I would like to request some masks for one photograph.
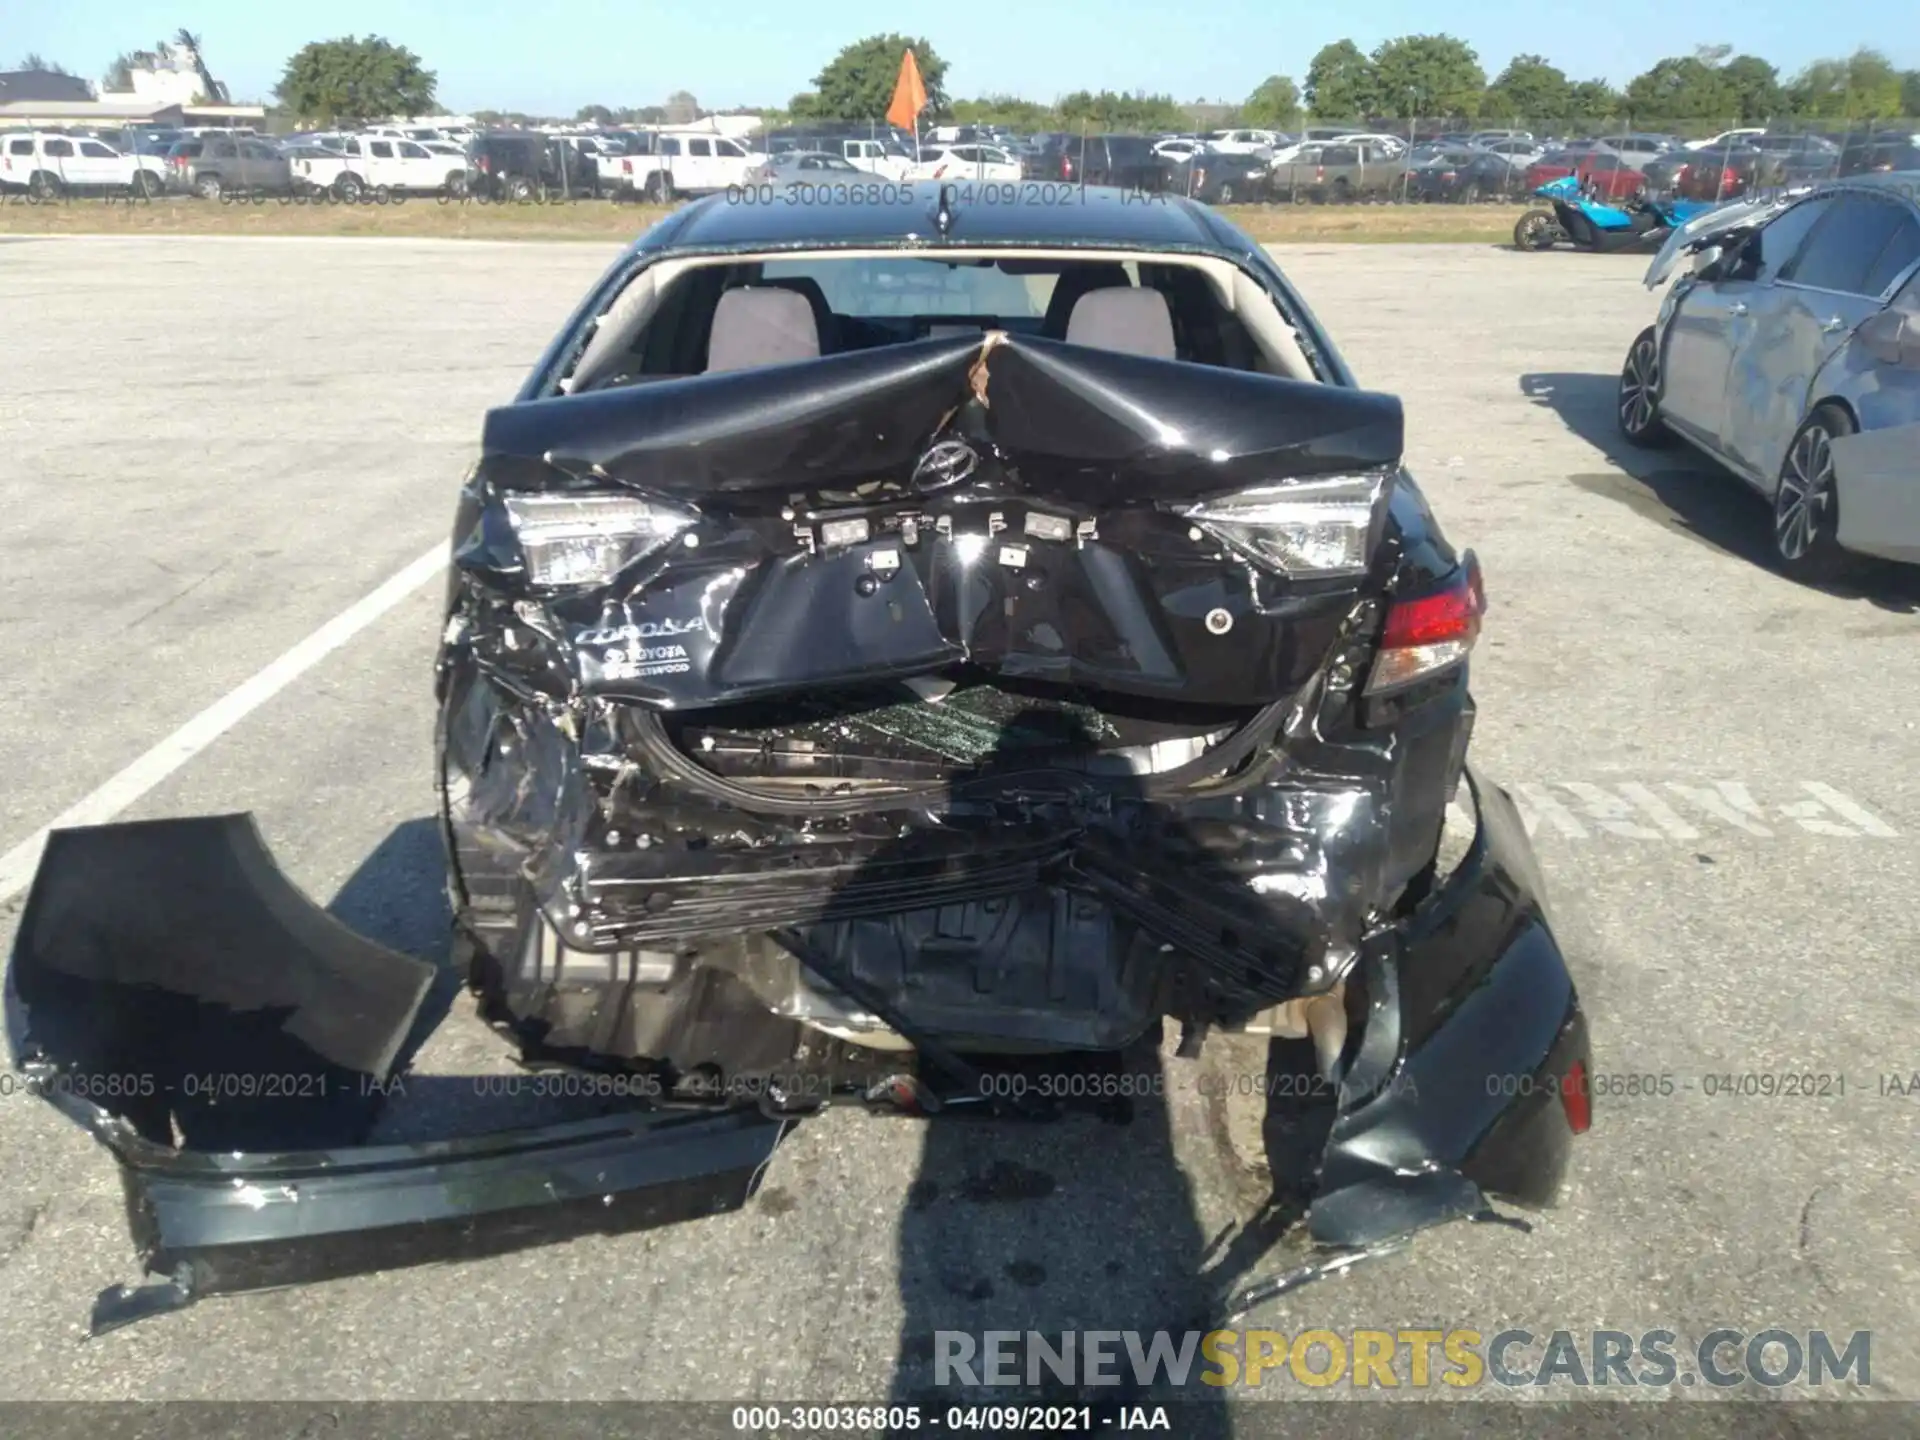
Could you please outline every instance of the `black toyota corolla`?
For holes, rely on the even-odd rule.
[[[1306,307],[1262,249],[1202,205],[1089,187],[877,185],[749,190],[683,207],[650,231],[597,282],[512,402],[490,413],[458,503],[436,689],[439,781],[458,949],[485,1012],[530,1063],[596,1079],[602,1103],[587,1118],[422,1145],[364,1144],[366,1116],[405,1058],[431,968],[321,924],[239,816],[62,832],[49,847],[14,954],[12,1010],[17,1061],[120,1154],[141,1251],[160,1284],[104,1296],[98,1325],[227,1290],[561,1234],[567,1210],[591,1228],[658,1223],[742,1200],[788,1124],[839,1099],[921,1114],[1036,1107],[1020,1067],[1097,1063],[1179,1027],[1178,1066],[1219,1030],[1272,1034],[1325,1082],[1325,1133],[1307,1225],[1343,1254],[1487,1209],[1488,1196],[1550,1204],[1588,1114],[1585,1026],[1512,802],[1468,767],[1470,657],[1486,608],[1478,564],[1449,544],[1404,466],[1400,402],[1359,387]],[[332,1102],[311,1107],[101,1095],[86,1077],[110,1069],[181,1075],[209,1064],[313,1077]]]

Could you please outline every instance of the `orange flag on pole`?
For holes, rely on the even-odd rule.
[[[927,93],[913,52],[910,48],[905,52],[890,105],[885,117],[889,123],[909,132],[917,133],[917,119],[919,112],[927,106]]]

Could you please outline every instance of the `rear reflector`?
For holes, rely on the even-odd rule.
[[[1586,1133],[1591,1127],[1591,1108],[1587,1077],[1583,1061],[1575,1061],[1564,1076],[1560,1091],[1561,1102],[1571,1129],[1575,1135]]]
[[[1486,604],[1478,561],[1469,551],[1458,568],[1453,583],[1436,593],[1395,602],[1388,613],[1378,654],[1365,689],[1370,695],[1395,690],[1464,662],[1479,635]]]

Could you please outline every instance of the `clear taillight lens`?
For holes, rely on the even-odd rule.
[[[1367,571],[1382,512],[1387,476],[1364,475],[1281,484],[1243,492],[1188,508],[1181,512],[1206,530],[1255,559],[1292,576],[1307,578],[1356,577]]]
[[[695,522],[695,515],[637,497],[605,495],[513,494],[502,499],[526,561],[528,581],[537,586],[589,586],[609,583],[625,565],[664,546]]]

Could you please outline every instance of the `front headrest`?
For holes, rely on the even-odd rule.
[[[813,359],[820,356],[820,336],[813,310],[806,297],[790,289],[749,287],[724,291],[716,307],[709,338],[707,372],[727,371]]]
[[[1065,338],[1068,343],[1158,359],[1177,359],[1171,313],[1165,295],[1152,288],[1110,287],[1091,291],[1076,301],[1070,317]]]

